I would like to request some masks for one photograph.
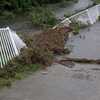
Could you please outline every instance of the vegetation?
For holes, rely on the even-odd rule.
[[[29,38],[26,40],[28,44],[28,48],[23,48],[21,51],[20,56],[17,57],[11,61],[2,69],[0,69],[0,87],[2,87],[7,86],[7,87],[11,86],[12,82],[17,79],[18,80],[23,79],[28,73],[28,75],[40,69],[42,69],[47,68],[45,67],[51,64],[53,60],[53,56],[52,52],[47,49],[44,48],[34,47],[34,41],[31,37],[27,37]],[[32,41],[30,40],[32,39]]]
[[[99,22],[100,20],[100,15],[98,18]]]
[[[34,72],[39,69],[45,68],[47,66],[51,65],[53,61],[54,55],[54,53],[58,53],[59,55],[62,51],[64,54],[64,50],[65,36],[66,36],[64,30],[53,30],[49,29],[51,30],[42,33],[42,35],[36,36],[35,39],[31,36],[26,38],[25,41],[28,47],[23,49],[22,50],[19,57],[18,57],[12,61],[6,66],[5,65],[4,69],[0,69],[0,87],[5,86],[11,86],[12,81],[13,81],[16,79],[21,79],[28,74],[32,72]],[[47,4],[52,4],[62,2],[77,1],[75,0],[0,0],[0,19],[9,19],[11,20],[15,18],[21,14],[25,14],[26,12],[26,18],[28,15],[30,20],[30,17],[33,24],[33,25],[38,26],[46,27],[55,25],[57,21],[55,16],[51,10],[45,7]],[[69,52],[69,50],[66,50],[66,52]]]
[[[57,20],[54,14],[50,9],[41,7],[37,7],[39,8],[34,8],[31,13],[31,18],[33,25],[38,26],[48,27],[49,26],[54,26],[56,24]]]
[[[16,60],[14,60],[7,65],[9,66],[4,67],[6,68],[0,69],[0,88],[1,88],[5,86],[10,87],[13,81],[17,79],[17,80],[21,80],[23,78],[28,74],[28,75],[36,71],[42,67],[38,64],[32,64],[24,65],[20,63]]]
[[[78,34],[80,30],[80,26],[78,22],[73,22],[73,24],[72,22],[70,26],[72,27],[74,35],[77,35]]]
[[[23,16],[27,16],[24,19],[26,18],[26,20],[31,20],[33,24],[33,25],[37,26],[35,25],[39,26],[46,27],[55,25],[57,21],[55,16],[51,10],[47,8],[50,8],[46,5],[51,4],[60,3],[65,2],[63,3],[67,2],[65,3],[72,1],[70,2],[75,2],[78,0],[0,0],[0,20],[2,23],[6,23],[6,22],[8,23],[12,21],[12,22],[15,21],[15,23],[18,18],[20,19],[20,15],[21,17]]]
[[[95,4],[99,4],[100,2],[100,0],[93,0]]]
[[[78,22],[74,21],[70,24],[70,25],[73,30],[74,35],[77,35],[79,33],[80,29],[81,29],[91,26],[89,24],[85,24],[79,21]]]
[[[64,50],[65,39],[68,37],[68,32],[72,30],[71,29],[67,27],[59,27],[61,28],[51,29],[45,30],[45,31],[41,33],[34,36],[28,37],[24,40],[26,40],[26,43],[29,48],[35,49],[37,49],[35,48],[40,49],[41,53],[43,50],[45,52],[43,53],[42,53],[42,57],[43,57],[43,54],[45,54],[47,52],[48,55],[49,53],[49,56],[55,53],[58,53],[59,51],[59,54],[63,52]],[[41,57],[41,61],[45,58],[47,58],[45,57],[43,58],[42,59]],[[39,52],[39,50],[34,50],[37,51]],[[44,61],[47,62],[49,61]],[[36,54],[35,55],[36,57]]]
[[[64,17],[67,18],[73,15],[72,13],[68,13],[64,14]]]
[[[61,2],[67,1],[65,2],[73,1],[77,1],[75,0],[0,0],[0,5],[1,9],[0,10],[2,11],[6,10],[11,11],[24,11],[32,9],[31,8],[35,6],[35,7],[38,6],[45,6],[43,5],[48,4],[52,3],[50,4]]]
[[[65,38],[67,38],[69,30],[70,32],[71,30],[67,27],[61,27],[63,28],[50,29],[46,31],[36,35],[37,36],[31,35],[30,37],[26,37],[25,41],[27,45],[28,48],[23,48],[20,53],[20,56],[17,57],[11,61],[10,62],[7,66],[4,67],[4,69],[0,69],[0,84],[1,88],[3,86],[11,86],[12,81],[16,79],[21,79],[26,75],[32,72],[34,72],[39,69],[43,69],[52,64],[53,62],[54,54],[58,54],[65,53],[64,50]],[[70,51],[66,49],[66,52],[68,52]]]

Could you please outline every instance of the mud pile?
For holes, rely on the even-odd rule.
[[[48,31],[43,32],[36,37],[35,40],[35,45],[41,48],[44,48],[49,49],[49,50],[54,52],[55,53],[63,52],[64,50],[65,40],[67,40],[69,33],[71,30],[71,28],[67,27],[61,27],[53,29],[46,30]]]
[[[26,43],[28,48],[23,50],[21,54],[21,55],[24,60],[25,61],[21,61],[27,64],[30,62],[30,64],[35,63],[39,63],[44,65],[48,65],[52,64],[54,56],[54,54],[61,54],[65,52],[64,46],[65,44],[65,39],[67,39],[70,31],[72,30],[68,27],[61,27],[54,29],[50,29],[46,31],[40,33],[34,36],[33,34],[33,36],[31,35],[30,37],[26,37],[27,39],[26,38]],[[68,51],[67,48],[66,51]]]

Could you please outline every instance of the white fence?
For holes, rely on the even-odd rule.
[[[99,16],[100,16],[100,4],[98,5],[96,5],[92,7],[80,12],[76,14],[71,16],[72,17],[66,18],[64,19],[66,20],[64,20],[59,24],[53,27],[54,28],[55,28],[61,25],[68,25],[72,22],[75,21],[79,21],[85,24],[93,24],[97,21]]]
[[[3,68],[3,66],[7,64],[8,62],[9,61],[15,57],[15,56],[19,55],[19,51],[14,40],[14,38],[12,32],[9,27],[5,28],[1,28],[0,31],[0,67]],[[23,44],[22,48],[24,46]]]

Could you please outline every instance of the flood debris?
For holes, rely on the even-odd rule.
[[[74,62],[70,61],[56,61],[56,63],[63,65],[69,68],[74,68],[74,64],[75,66]]]
[[[43,75],[47,75],[48,73],[48,71],[42,71],[41,75],[42,74]]]
[[[40,33],[41,34],[38,34],[32,37],[33,36],[29,37],[33,39],[27,39],[29,40],[25,39],[28,40],[25,42],[28,42],[27,44],[29,47],[36,46],[36,47],[49,49],[49,50],[54,52],[52,53],[59,54],[62,52],[62,53],[66,52],[70,52],[64,49],[65,42],[65,39],[69,39],[68,38],[69,33],[73,30],[69,27],[63,26],[65,27],[58,27],[54,29],[49,29]],[[32,43],[28,43],[31,42],[33,42],[33,45]],[[32,41],[27,41],[30,40]],[[29,45],[32,44],[31,46]]]
[[[24,48],[21,53],[20,56],[22,59],[23,60],[24,57],[24,61],[23,61],[21,61],[25,63],[26,61],[26,64],[30,64],[37,63],[47,66],[51,65],[53,62],[53,60],[55,56],[55,54],[69,53],[69,50],[64,48],[65,46],[65,38],[68,38],[68,36],[72,30],[71,29],[70,27],[65,27],[66,26],[62,27],[58,27],[54,29],[49,29],[41,32],[41,33],[34,35],[33,35],[26,37],[25,42],[28,48]]]
[[[63,58],[57,62],[69,62],[67,61],[72,62],[80,63],[89,64],[100,64],[100,59],[92,59],[80,58]]]

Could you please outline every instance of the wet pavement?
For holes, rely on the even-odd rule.
[[[93,3],[93,1],[91,0],[79,0],[78,3],[70,4],[72,5],[67,5],[62,7],[58,7],[56,11],[55,9],[56,16],[59,18],[65,17],[64,16],[64,14],[70,14],[81,11],[82,10],[88,7],[89,5],[90,7]]]
[[[0,100],[100,100],[100,71],[98,70],[93,70],[93,68],[99,68],[100,66],[98,65],[83,65],[77,64],[73,67],[75,68],[68,68],[66,65],[66,67],[59,64],[54,64],[46,70],[45,74],[44,75],[44,71],[39,72],[34,75],[31,76],[24,80],[18,82],[14,84],[13,85],[10,89],[4,89],[4,90],[0,92]]]
[[[68,43],[70,46],[71,48],[72,46],[72,51],[70,55],[69,56],[73,58],[83,58],[96,59],[100,59],[100,22],[98,22],[96,23],[90,27],[85,29],[83,29],[81,30],[79,35],[75,36],[71,36],[73,37],[69,39]]]
[[[88,64],[80,64],[74,63],[76,64],[72,67],[65,66],[55,63],[53,65],[47,68],[47,70],[43,71],[43,70],[32,75],[25,79],[20,81],[16,81],[12,86],[11,88],[0,90],[0,100],[100,100],[100,65]],[[100,58],[99,51],[100,53],[100,22],[98,22],[91,27],[80,31],[80,34],[74,37],[72,37],[69,41],[69,46],[70,44],[73,48],[73,49],[72,53],[68,56],[73,57],[77,57],[96,58],[94,59]]]

